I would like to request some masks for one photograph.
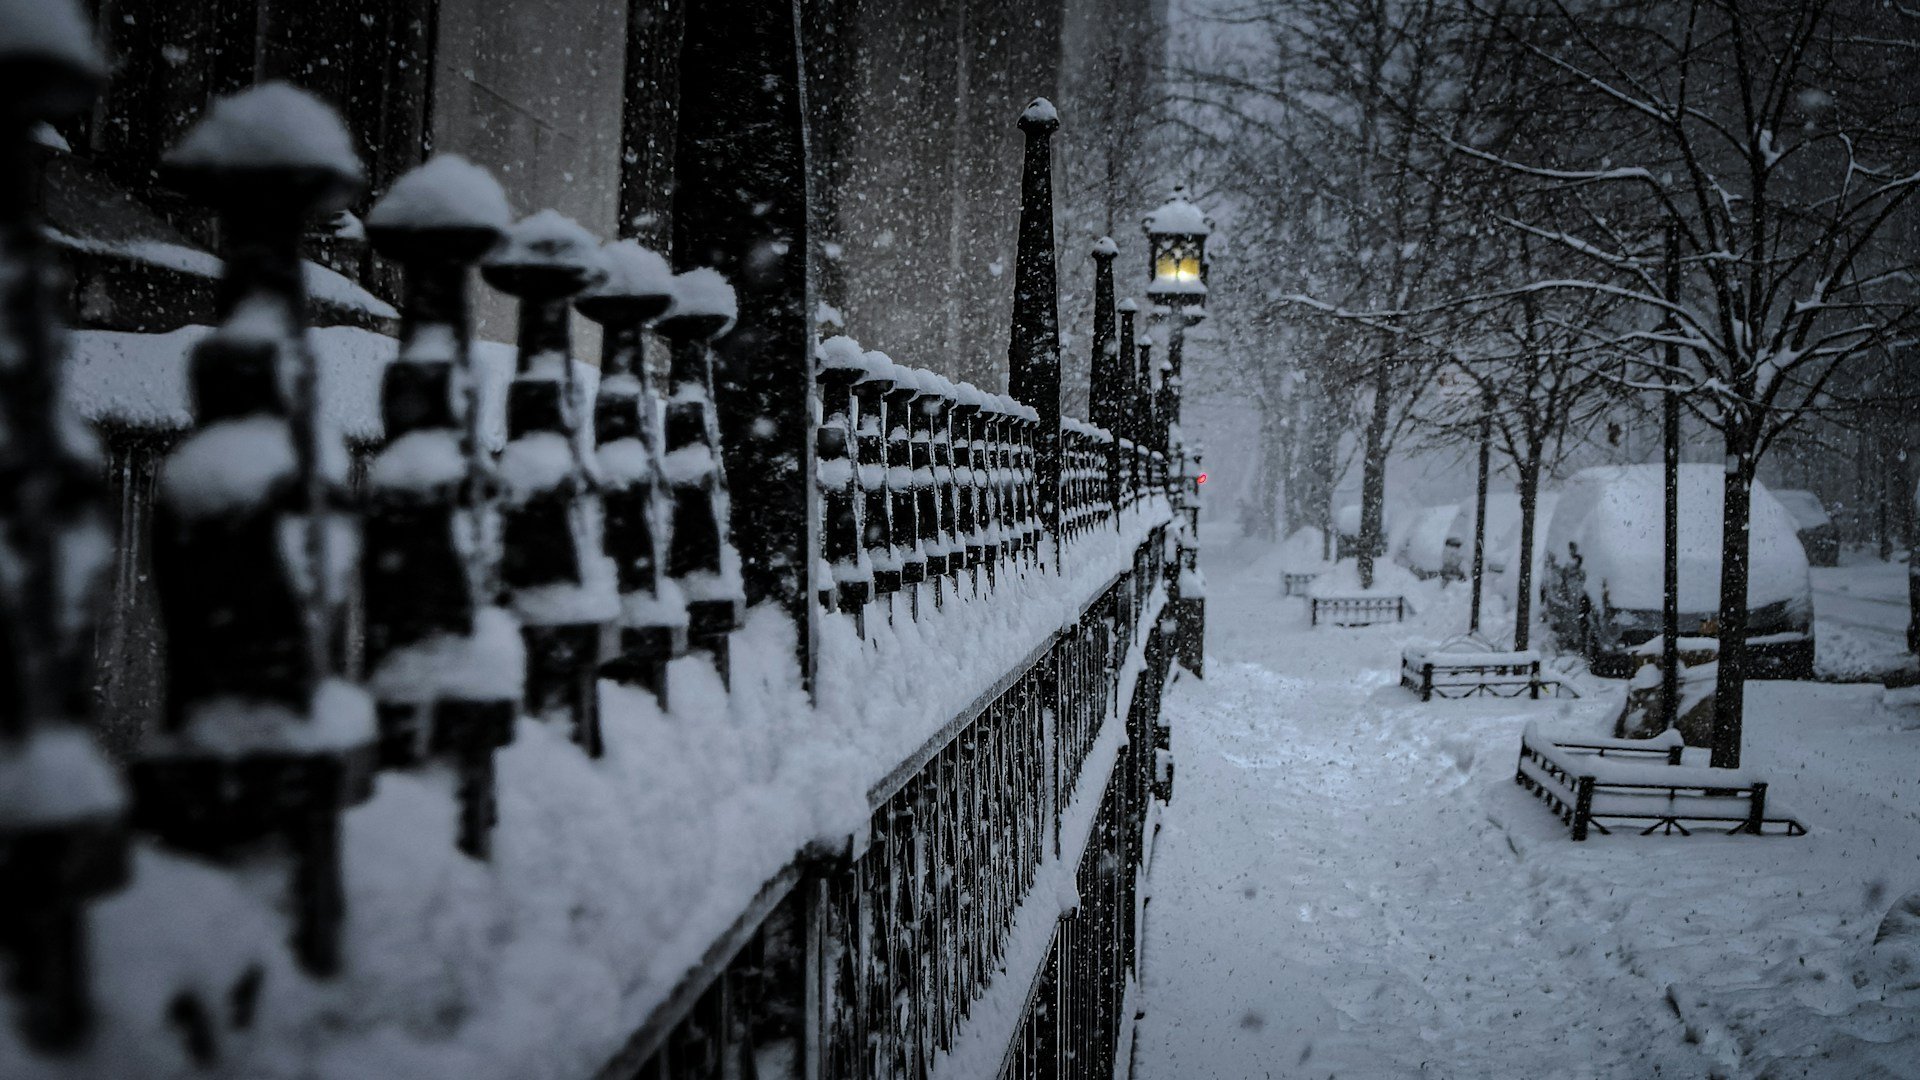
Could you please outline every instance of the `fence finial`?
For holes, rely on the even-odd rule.
[[[325,104],[285,83],[266,83],[217,102],[165,160],[174,184],[219,211],[226,263],[220,289],[223,323],[193,350],[189,376],[197,423],[161,465],[154,522],[154,572],[168,648],[167,707],[161,731],[150,734],[132,771],[136,821],[173,844],[204,853],[226,852],[278,831],[295,850],[295,948],[307,969],[324,974],[338,970],[344,902],[340,873],[340,814],[371,794],[375,754],[372,704],[362,690],[338,677],[343,595],[352,574],[355,522],[346,513],[346,448],[320,401],[317,361],[307,341],[300,235],[314,215],[338,208],[359,186],[359,164],[343,124]]]
[[[1108,490],[1117,502],[1123,465],[1121,441],[1126,424],[1125,390],[1129,375],[1130,347],[1123,350],[1117,340],[1114,269],[1118,248],[1111,238],[1102,236],[1095,244],[1091,253],[1095,263],[1095,286],[1092,353],[1090,361],[1090,419],[1095,426],[1105,429],[1112,439],[1105,449],[1103,463]]]
[[[1060,394],[1061,378],[1053,217],[1050,137],[1060,127],[1056,108],[1044,98],[1035,98],[1022,114],[1018,124],[1025,137],[1021,203],[1015,270],[1013,315],[1009,361],[1009,391],[1013,398],[1038,412],[1032,443],[1037,522],[1052,536],[1060,535]]]
[[[687,650],[687,611],[677,585],[665,576],[668,499],[661,462],[661,443],[656,419],[659,400],[652,389],[644,354],[645,325],[665,313],[674,300],[672,273],[664,258],[632,241],[617,241],[602,248],[609,278],[574,301],[578,312],[601,325],[603,332],[601,377],[595,402],[594,421],[604,520],[603,543],[616,568],[621,604],[617,652],[604,671],[617,681],[650,689],[663,711],[668,706],[667,662]]]
[[[1120,404],[1118,428],[1114,432],[1116,439],[1124,438],[1134,445],[1126,453],[1127,460],[1126,477],[1131,496],[1137,496],[1141,486],[1140,460],[1143,432],[1139,407],[1139,375],[1136,321],[1139,305],[1129,296],[1120,300],[1116,305],[1119,320],[1118,341],[1118,400]]]
[[[666,474],[672,497],[672,520],[667,561],[668,574],[679,584],[687,602],[689,647],[708,653],[725,684],[730,680],[729,634],[742,625],[745,603],[740,561],[730,536],[728,492],[715,412],[712,342],[732,328],[737,312],[733,289],[717,271],[697,268],[674,278],[675,300],[656,326],[671,344],[670,388],[666,417]]]
[[[92,98],[104,67],[71,0],[38,0],[35,14],[52,36],[0,52],[0,309],[0,516],[0,645],[0,787],[0,874],[6,898],[0,901],[0,952],[11,971],[18,1018],[29,1041],[45,1050],[71,1050],[85,1038],[91,1023],[84,902],[122,885],[128,871],[124,789],[82,724],[91,687],[91,614],[102,568],[90,554],[110,547],[100,491],[101,464],[80,420],[68,414],[58,389],[65,340],[55,312],[60,287],[36,210],[40,157],[35,126],[82,111]],[[0,18],[23,17],[5,3]]]
[[[496,534],[495,477],[477,431],[478,389],[471,356],[469,287],[472,268],[501,241],[512,221],[503,191],[486,171],[454,156],[440,156],[402,176],[367,216],[367,236],[375,250],[401,263],[405,272],[400,355],[382,374],[381,407],[386,443],[368,468],[362,584],[370,687],[375,695],[383,765],[407,767],[444,753],[456,770],[460,809],[457,845],[475,858],[487,858],[496,814],[494,753],[510,742],[524,689],[525,654],[519,626],[512,616],[493,605],[493,545],[472,540]]]
[[[507,243],[487,260],[482,271],[488,283],[519,300],[518,371],[507,393],[507,442],[499,461],[503,486],[502,577],[512,611],[520,618],[527,657],[525,708],[532,716],[566,718],[574,740],[592,757],[602,752],[597,682],[620,608],[614,569],[601,544],[599,502],[581,424],[571,344],[569,301],[606,276],[596,241],[577,224],[549,209],[523,219],[509,231]]]

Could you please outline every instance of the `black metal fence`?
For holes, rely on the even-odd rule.
[[[811,351],[815,400],[784,401],[805,443],[762,439],[743,460],[720,434],[743,426],[722,406],[742,398],[712,354],[741,313],[729,284],[709,268],[678,272],[630,241],[603,245],[552,211],[511,222],[491,179],[457,159],[436,159],[397,180],[367,218],[370,242],[405,269],[399,354],[380,377],[381,442],[353,458],[323,410],[299,256],[304,223],[354,190],[361,173],[326,107],[291,87],[270,83],[218,103],[167,159],[170,180],[219,215],[226,259],[217,326],[186,360],[196,417],[190,430],[105,461],[89,457],[53,389],[61,360],[50,266],[31,207],[39,154],[32,125],[84,106],[95,72],[87,56],[56,51],[1,57],[6,84],[28,90],[0,107],[0,247],[6,418],[0,472],[10,566],[1,595],[9,691],[0,714],[0,770],[24,786],[0,802],[0,926],[25,1038],[41,1054],[83,1052],[91,1030],[84,904],[124,882],[134,834],[235,866],[285,869],[290,949],[310,975],[326,979],[343,965],[342,815],[372,792],[378,770],[450,771],[459,808],[450,845],[487,861],[497,819],[495,760],[523,715],[559,725],[589,758],[604,752],[603,680],[645,689],[670,710],[668,662],[698,654],[726,679],[757,574],[799,574],[813,618],[929,623],[950,603],[1001,604],[1001,584],[1028,577],[1074,581],[1079,564],[1125,567],[1085,586],[1069,625],[1047,633],[871,790],[869,833],[839,850],[797,851],[602,1071],[605,1076],[975,1076],[1111,1076],[1124,1049],[1150,803],[1171,789],[1159,700],[1173,657],[1196,632],[1169,619],[1185,558],[1168,544],[1193,494],[1133,420],[1116,433],[1058,417],[1059,344],[1052,322],[1051,106],[1029,107],[1020,278],[1014,329],[1014,400],[895,363],[839,337]],[[87,653],[104,649],[73,621],[114,518],[112,604],[153,578],[165,644],[152,650],[165,705],[117,764],[80,738],[101,679]],[[474,268],[521,308],[516,373],[504,391],[504,447],[487,446],[467,312]],[[775,473],[811,462],[814,488],[795,529],[767,529],[785,516],[729,490],[729,461]],[[1151,416],[1153,386],[1136,380],[1131,342],[1108,341],[1101,397],[1113,417]],[[602,325],[605,348],[592,402],[580,387],[568,330],[574,311]],[[646,358],[651,336],[670,358],[665,395],[655,392]],[[175,1015],[194,1059],[212,1065],[218,1052]],[[122,505],[109,508],[101,478],[112,469]]]

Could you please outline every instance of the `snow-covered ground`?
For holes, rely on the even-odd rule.
[[[1900,561],[1883,562],[1866,550],[1843,550],[1838,567],[1814,567],[1811,572],[1816,620],[1816,671],[1824,677],[1843,678],[1880,677],[1913,664],[1904,639],[1910,614],[1906,565]]]
[[[1759,682],[1750,689],[1746,762],[1771,774],[1773,800],[1810,824],[1806,838],[1598,836],[1583,845],[1512,779],[1522,724],[1533,714],[1604,729],[1607,703],[1418,702],[1394,683],[1401,642],[1444,637],[1465,627],[1465,589],[1420,582],[1416,621],[1402,627],[1308,630],[1303,600],[1279,598],[1279,556],[1269,548],[1236,542],[1221,529],[1209,536],[1202,555],[1211,579],[1207,680],[1179,679],[1168,702],[1179,772],[1157,841],[1146,924],[1136,1075],[1145,1080],[1282,1077],[1920,1077],[1920,934],[1873,940],[1889,908],[1920,886],[1920,719],[1883,710],[1879,686]]]

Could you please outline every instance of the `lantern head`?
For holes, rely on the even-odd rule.
[[[1147,293],[1156,305],[1182,308],[1205,306],[1208,267],[1204,246],[1214,224],[1200,208],[1186,198],[1184,186],[1177,186],[1170,200],[1146,216],[1143,227],[1149,239],[1150,271]]]

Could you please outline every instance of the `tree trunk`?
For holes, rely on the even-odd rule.
[[[1357,563],[1361,587],[1368,590],[1373,586],[1375,554],[1385,554],[1382,539],[1385,461],[1386,455],[1385,437],[1390,408],[1390,366],[1384,358],[1377,369],[1371,415],[1365,433],[1361,514],[1358,542]]]
[[[1509,557],[1516,560],[1516,580],[1514,646],[1516,652],[1529,648],[1532,608],[1534,539],[1540,466],[1536,457],[1518,464],[1518,495],[1521,515],[1518,551]]]
[[[1750,523],[1754,462],[1743,441],[1730,431],[1723,515],[1722,570],[1717,629],[1719,661],[1712,736],[1712,766],[1736,769],[1740,764],[1744,710],[1744,687],[1748,672],[1748,589],[1750,574]]]

